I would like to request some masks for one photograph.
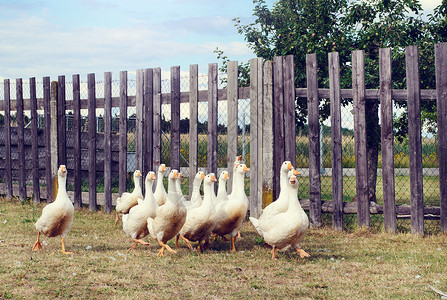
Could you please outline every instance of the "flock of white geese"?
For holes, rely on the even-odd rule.
[[[220,174],[217,196],[213,185],[218,181],[214,173],[206,174],[200,171],[195,176],[190,200],[186,200],[180,188],[181,173],[177,170],[171,170],[168,176],[168,191],[166,192],[162,180],[167,167],[163,164],[159,166],[157,174],[151,171],[147,173],[144,181],[145,189],[144,197],[140,183],[141,173],[138,169],[133,174],[135,186],[131,193],[125,192],[117,199],[115,225],[122,219],[123,231],[132,239],[133,243],[129,250],[135,249],[138,244],[150,245],[142,239],[149,235],[161,246],[157,256],[164,256],[165,251],[176,253],[168,244],[169,240],[176,238],[175,245],[179,248],[179,239],[183,240],[191,251],[204,251],[209,245],[211,237],[231,235],[231,251],[236,251],[235,242],[242,224],[246,217],[249,204],[244,189],[244,176],[249,170],[238,155],[233,166],[232,193],[227,195],[226,182],[229,178],[227,170]],[[309,226],[307,214],[303,210],[298,199],[298,184],[296,176],[300,173],[295,170],[290,161],[285,161],[280,168],[280,193],[278,198],[265,208],[258,219],[250,217],[251,222],[267,245],[271,247],[272,258],[276,260],[276,249],[294,248],[302,258],[310,256],[298,246]],[[67,166],[61,165],[58,170],[58,192],[55,201],[45,206],[40,217],[35,224],[37,231],[37,239],[32,249],[34,251],[42,249],[40,238],[41,233],[49,237],[61,236],[61,252],[66,254],[64,240],[73,225],[74,207],[66,192]],[[153,193],[153,185],[157,177],[159,179]],[[199,191],[203,181],[203,197]],[[194,250],[191,242],[198,242]]]

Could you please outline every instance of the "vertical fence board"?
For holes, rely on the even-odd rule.
[[[208,65],[208,172],[217,174],[217,124],[218,102],[218,67],[217,63],[213,63]],[[214,188],[217,188],[216,184]]]
[[[33,199],[33,203],[36,204],[40,202],[40,190],[39,177],[38,140],[38,136],[37,107],[36,86],[36,82],[34,77],[29,79],[30,89],[30,96],[31,118],[31,127],[32,159],[32,165]]]
[[[424,234],[424,228],[423,180],[422,157],[421,119],[419,65],[418,46],[408,46],[405,51],[406,55],[406,65],[408,108],[408,128],[409,148],[410,170],[410,183],[411,205],[411,226],[413,234]]]
[[[104,75],[104,212],[108,214],[112,212],[112,194],[111,190],[112,186],[112,150],[111,146],[112,132],[112,72],[105,72]]]
[[[291,161],[294,167],[296,167],[296,150],[295,109],[295,88],[294,55],[288,55],[284,57],[284,107],[285,129],[284,131],[285,135],[285,160]]]
[[[316,54],[308,54],[306,57],[307,91],[308,118],[309,136],[309,177],[310,217],[310,223],[312,227],[320,227],[322,223],[321,216],[321,190],[320,167],[320,139],[319,114],[318,75],[318,70]]]
[[[171,68],[171,168],[175,169],[180,170],[180,66],[175,66]]]
[[[96,176],[96,117],[96,88],[95,75],[95,73],[88,74],[88,136],[89,170],[89,174],[88,178],[89,184],[89,210],[94,211],[97,209]]]
[[[153,148],[154,149],[153,156],[153,165],[154,171],[157,171],[159,166],[161,163],[161,105],[162,101],[161,88],[161,69],[155,67],[153,77],[153,90],[154,94],[153,99],[154,100],[153,107]],[[155,190],[156,182],[153,183],[154,188]]]
[[[144,69],[144,97],[143,102],[144,116],[144,120],[143,124],[144,128],[144,142],[145,144],[143,154],[144,174],[146,174],[150,171],[154,170],[152,165],[153,159],[153,108],[153,69]]]
[[[119,190],[119,194],[122,195],[122,193],[126,192],[127,166],[127,100],[128,102],[127,93],[127,71],[120,71],[120,108],[119,131]]]
[[[57,86],[58,90],[57,95],[57,116],[58,128],[57,132],[58,136],[58,165],[67,165],[66,156],[66,122],[65,107],[66,101],[65,80],[65,76],[58,76],[58,82]]]
[[[393,123],[392,81],[392,72],[391,49],[389,48],[379,50],[380,92],[381,114],[381,140],[383,189],[384,215],[384,227],[387,232],[396,233],[396,218],[395,195],[394,161],[394,146]]]
[[[50,128],[51,150],[51,179],[52,185],[51,183],[52,200],[56,200],[55,199],[57,195],[58,182],[57,177],[58,179],[58,158],[59,160],[58,151],[59,142],[58,133],[58,120],[57,122],[58,114],[58,107],[57,109],[58,103],[57,98],[58,88],[58,81],[51,81],[50,98]]]
[[[355,149],[356,155],[355,159],[356,177],[357,216],[358,225],[369,227],[370,225],[369,199],[368,194],[367,169],[367,153],[366,124],[365,101],[365,74],[364,51],[352,51],[352,81],[354,110],[354,127]]]
[[[280,170],[281,166],[285,159],[285,152],[284,129],[284,106],[283,75],[283,61],[282,57],[274,57],[273,64],[273,101],[274,143],[275,154],[273,159],[274,177],[273,187],[274,189],[274,197],[275,201],[278,198],[280,190],[280,184],[279,180]]]
[[[257,66],[257,70],[258,74],[257,76],[258,82],[257,87],[257,97],[258,101],[256,114],[257,118],[257,156],[253,160],[250,158],[251,161],[257,165],[257,173],[249,173],[251,174],[250,178],[255,177],[257,184],[257,197],[255,202],[253,200],[251,210],[254,210],[252,215],[258,218],[261,215],[263,206],[263,201],[262,197],[263,193],[263,178],[259,175],[264,173],[263,155],[262,153],[264,140],[262,139],[264,138],[263,131],[264,133],[263,124],[263,101],[264,103],[263,94],[263,58],[257,58],[258,61]]]
[[[10,80],[5,78],[4,83],[5,119],[5,169],[6,175],[5,173],[6,179],[6,197],[9,198],[13,196],[12,175],[12,170],[11,147],[11,110],[10,87]]]
[[[136,169],[137,169],[143,172],[143,117],[143,113],[144,81],[144,69],[138,69],[136,75],[136,137],[135,135],[136,143]],[[144,189],[144,183],[143,186]]]
[[[445,184],[447,181],[447,75],[445,71],[447,68],[447,43],[435,44],[436,81],[437,103],[438,140],[439,170],[440,194],[440,213],[441,229],[443,232],[447,232],[447,184]]]
[[[46,153],[46,166],[45,175],[46,179],[47,203],[52,202],[52,171],[51,166],[52,168],[51,151],[51,104],[50,77],[43,77],[43,87],[44,109],[45,135]]]
[[[81,116],[80,85],[80,76],[77,74],[72,76],[73,82],[73,147],[73,154],[74,186],[74,205],[75,209],[80,209],[82,206],[82,194],[81,185],[82,181],[81,174],[81,163],[82,159],[81,154]]]
[[[19,188],[19,197],[22,202],[26,197],[26,169],[25,158],[24,135],[24,111],[23,92],[22,79],[16,79],[16,93],[17,121],[18,146],[18,154]]]
[[[262,110],[263,120],[263,129],[262,158],[261,156],[262,161],[263,171],[261,178],[262,178],[262,206],[264,207],[273,202],[273,182],[274,178],[273,161],[274,154],[273,149],[273,141],[274,137],[273,132],[273,65],[271,61],[266,61],[264,65],[263,80],[263,106]]]
[[[258,121],[258,105],[261,105],[262,98],[259,98],[258,90],[262,87],[259,87],[260,81],[258,69],[260,61],[257,59],[251,59],[250,62],[250,175],[250,203],[249,207],[250,211],[250,216],[253,217],[258,218],[258,214],[257,205],[260,199],[258,199],[258,181],[256,175],[259,171],[260,167],[257,160],[259,156],[259,150],[258,146],[259,142]]]
[[[198,64],[190,65],[189,88],[189,109],[190,123],[189,134],[190,134],[189,149],[189,196],[193,195],[192,194],[194,181],[193,179],[198,170],[198,162],[197,158],[198,154],[198,66]]]
[[[233,174],[233,163],[237,154],[238,126],[238,61],[228,61],[227,78],[227,102],[228,124],[228,133],[227,140],[228,144],[227,157],[227,161],[229,177],[232,178]],[[231,194],[232,188],[232,180],[227,181],[227,190],[228,194]]]
[[[333,220],[333,229],[337,231],[343,231],[343,175],[342,152],[342,135],[341,131],[342,127],[341,122],[341,100],[340,77],[340,71],[339,54],[335,52],[328,54],[329,70],[330,102],[331,128],[332,169],[332,192],[333,214],[332,218]]]

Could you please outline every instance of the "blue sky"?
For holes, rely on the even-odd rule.
[[[133,72],[140,68],[161,67],[163,71],[168,71],[171,66],[180,65],[182,71],[189,71],[189,64],[199,64],[200,72],[206,72],[208,63],[218,62],[214,51],[218,46],[229,58],[242,62],[254,57],[253,53],[246,45],[242,36],[238,34],[232,19],[239,16],[245,24],[251,20],[253,5],[252,0],[233,0],[219,1],[197,0],[172,0],[154,1],[132,0],[125,1],[83,0],[55,1],[33,0],[0,0],[0,79],[8,79],[50,76],[55,79],[60,74],[70,78],[74,74],[80,74],[83,78],[89,73],[96,73],[99,78],[106,71],[112,71],[115,77],[122,70]],[[423,8],[429,11],[440,4],[442,0],[422,0]],[[275,0],[265,1],[271,5]]]

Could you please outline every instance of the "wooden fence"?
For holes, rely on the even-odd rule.
[[[73,100],[67,100],[65,96],[65,76],[59,76],[57,81],[51,82],[49,77],[43,77],[43,98],[36,98],[36,78],[30,78],[30,99],[23,99],[22,79],[16,79],[16,100],[10,98],[10,80],[4,80],[4,101],[0,101],[0,111],[4,111],[5,123],[2,144],[4,148],[0,168],[5,174],[5,182],[0,193],[10,197],[17,194],[21,200],[32,195],[34,203],[45,197],[49,202],[54,196],[54,189],[45,189],[44,195],[39,184],[43,179],[47,187],[54,187],[58,164],[67,164],[74,175],[73,199],[76,208],[80,208],[82,203],[88,203],[90,210],[97,210],[99,203],[109,213],[117,195],[111,195],[112,171],[119,170],[119,193],[125,192],[127,176],[127,107],[136,107],[136,167],[145,173],[156,168],[161,162],[161,130],[162,104],[169,104],[171,116],[171,143],[170,164],[172,168],[180,168],[180,103],[189,103],[190,115],[189,174],[195,174],[198,169],[197,157],[198,151],[198,102],[208,102],[208,172],[217,172],[217,126],[218,100],[228,101],[228,161],[232,162],[237,154],[238,118],[238,100],[250,98],[250,216],[260,216],[262,206],[276,198],[279,192],[279,167],[284,160],[296,161],[295,114],[295,98],[307,97],[309,134],[309,198],[300,201],[308,209],[312,226],[319,227],[322,223],[322,212],[330,212],[333,216],[333,229],[343,230],[343,214],[356,212],[358,225],[370,226],[370,213],[383,213],[385,230],[396,232],[396,215],[411,214],[411,229],[414,234],[424,233],[424,214],[433,214],[440,217],[442,232],[447,230],[447,75],[447,43],[436,44],[436,90],[421,90],[419,86],[418,50],[416,46],[406,47],[407,90],[392,90],[391,65],[391,49],[380,49],[380,89],[365,89],[364,51],[352,51],[352,89],[340,89],[340,69],[338,53],[329,53],[329,89],[319,88],[317,74],[318,67],[316,54],[307,54],[307,88],[294,86],[294,61],[292,56],[275,57],[273,61],[264,61],[260,58],[250,60],[250,88],[238,87],[238,62],[228,62],[227,88],[218,89],[218,64],[208,64],[208,90],[199,90],[197,65],[190,65],[189,92],[180,92],[180,67],[171,67],[170,93],[161,93],[161,68],[138,70],[136,78],[136,96],[128,96],[127,71],[120,72],[120,97],[112,97],[112,73],[104,73],[104,98],[96,98],[95,74],[87,74],[88,99],[80,99],[80,75],[73,75]],[[439,156],[440,207],[424,207],[423,195],[421,139],[421,101],[437,101]],[[411,207],[396,206],[393,143],[393,100],[408,100],[410,161]],[[371,99],[380,99],[383,175],[383,206],[370,202],[368,197],[365,112],[365,103]],[[343,202],[343,181],[341,119],[341,98],[353,98],[354,108],[356,202]],[[332,174],[332,201],[322,202],[321,197],[319,103],[320,98],[330,99],[331,111]],[[111,134],[112,107],[120,107],[119,134]],[[104,133],[97,133],[95,113],[97,108],[104,109]],[[81,170],[88,170],[89,193],[81,193]],[[98,169],[104,170],[104,194],[98,194],[96,190]],[[81,109],[88,109],[88,133],[81,132]],[[65,110],[73,110],[73,131],[66,131]],[[44,110],[45,129],[37,129],[37,110]],[[31,128],[24,127],[24,110],[31,111]],[[17,111],[17,129],[10,126],[11,111]],[[88,166],[81,166],[82,158],[88,155]],[[12,178],[18,178],[18,189],[13,189]],[[32,181],[32,192],[27,191],[26,181]],[[31,132],[29,141],[24,138],[27,130]],[[87,142],[81,136],[88,135]]]

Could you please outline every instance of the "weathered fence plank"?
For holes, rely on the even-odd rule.
[[[112,150],[111,146],[112,132],[112,72],[104,72],[104,101],[105,99],[104,108],[104,212],[109,214],[112,210],[112,190],[111,192],[112,184]]]
[[[396,214],[394,164],[394,145],[393,122],[392,82],[392,70],[391,49],[389,48],[379,50],[380,91],[381,115],[381,134],[382,166],[384,214],[384,227],[387,232],[396,233]]]
[[[56,81],[51,81],[50,98],[50,128],[51,150],[51,170],[52,192],[52,197],[51,201],[55,200],[57,195],[58,179],[58,158],[59,160],[58,151],[59,144],[58,131],[58,111],[57,106],[58,102],[57,100],[58,86],[57,88],[58,82]]]
[[[213,63],[208,65],[208,152],[207,150],[208,156],[207,160],[208,168],[208,173],[213,173],[217,174],[217,131],[218,99],[218,67],[217,63]],[[215,184],[215,190],[217,187]]]
[[[307,54],[306,59],[307,89],[308,93],[307,97],[308,109],[309,144],[309,175],[310,219],[310,223],[312,227],[319,227],[322,225],[321,214],[321,190],[320,167],[320,139],[319,116],[318,76],[318,70],[316,54]]]
[[[340,67],[339,56],[338,52],[328,53],[329,73],[330,99],[331,131],[332,167],[332,200],[334,209],[332,218],[333,222],[333,229],[339,231],[343,231],[343,168],[342,157],[341,108],[340,74]]]
[[[441,229],[443,232],[447,232],[447,155],[447,75],[445,71],[447,68],[447,43],[435,44],[436,83],[437,98],[438,146],[439,173],[440,191],[440,213]]]
[[[33,203],[36,204],[40,202],[40,190],[39,177],[38,140],[37,106],[36,87],[36,82],[34,77],[29,79],[30,89],[31,111],[31,125],[32,155],[32,175],[33,181],[32,179],[33,185]]]
[[[136,75],[136,131],[135,140],[136,146],[135,150],[136,162],[136,168],[142,172],[143,172],[143,112],[144,114],[143,108],[144,102],[143,104],[144,90],[144,69],[138,69]],[[144,183],[143,188],[144,190]]]
[[[406,55],[406,70],[408,101],[408,131],[409,147],[410,169],[411,220],[412,234],[424,234],[423,189],[422,156],[421,118],[420,93],[419,63],[418,46],[408,46],[405,51]]]
[[[176,66],[171,68],[171,154],[170,167],[180,171],[180,67]],[[216,118],[216,124],[217,122],[217,116]],[[216,167],[217,170],[217,164]]]
[[[82,181],[81,174],[81,153],[81,127],[80,90],[80,75],[73,75],[73,129],[72,127],[73,135],[73,160],[74,194],[74,205],[75,209],[80,209],[82,206],[82,194],[81,185]]]
[[[227,78],[227,102],[228,124],[228,132],[227,141],[228,145],[227,154],[228,169],[229,177],[232,178],[233,174],[233,167],[232,165],[237,155],[238,124],[238,67],[238,61],[228,61]],[[227,181],[227,190],[228,194],[231,194],[232,188],[232,180]]]
[[[6,175],[5,173],[6,181],[6,197],[9,198],[13,196],[12,173],[12,169],[11,146],[11,113],[10,115],[11,110],[10,87],[10,80],[5,78],[4,83],[4,98],[5,104],[4,108],[5,114],[5,125],[6,129],[5,136],[5,165],[6,171],[5,169]]]
[[[150,171],[156,170],[153,167],[153,69],[148,68],[144,70],[144,97],[143,101],[144,117],[144,134],[144,142],[145,148],[143,154],[143,165],[144,163],[143,171],[145,175]]]
[[[193,195],[192,194],[194,182],[192,179],[198,171],[198,161],[197,157],[198,153],[198,92],[198,64],[193,64],[195,65],[190,65],[189,84],[189,98],[190,96],[189,111],[190,124],[189,131],[190,138],[189,145],[189,196]]]
[[[119,194],[122,195],[122,193],[126,192],[127,178],[127,115],[127,105],[128,107],[127,98],[127,71],[120,71],[120,99],[119,130],[119,140],[120,144],[119,148],[119,159],[120,163],[119,168]]]
[[[162,103],[161,82],[161,68],[154,68],[154,74],[153,90],[154,94],[153,99],[154,100],[153,105],[153,150],[154,148],[153,157],[153,167],[156,172],[161,162],[161,107]],[[153,187],[155,191],[156,182],[154,182]],[[159,178],[155,179],[159,181]]]
[[[291,161],[294,167],[296,167],[296,131],[294,130],[295,126],[295,76],[294,55],[288,55],[283,58],[284,60],[283,68],[284,74],[284,112],[285,126],[290,129],[285,131],[285,160]],[[262,116],[262,110],[261,113]]]
[[[18,152],[19,178],[19,197],[22,202],[26,197],[26,180],[25,171],[26,167],[25,160],[24,135],[24,120],[23,97],[23,92],[22,79],[16,79],[16,95],[17,103],[16,101],[17,113],[17,122],[18,144]]]
[[[356,191],[356,195],[358,210],[357,222],[360,227],[370,227],[369,202],[368,192],[367,171],[367,150],[366,127],[365,96],[365,75],[364,50],[359,50],[357,51],[352,51],[352,82],[353,92],[354,114],[354,129],[355,147]]]
[[[67,165],[66,146],[66,119],[65,106],[66,102],[65,83],[65,76],[58,76],[57,89],[57,120],[58,124],[57,128],[58,142],[58,153],[57,151],[58,159],[58,165]]]
[[[262,208],[273,202],[273,181],[275,176],[273,166],[273,160],[274,154],[273,141],[274,137],[273,130],[273,65],[272,61],[267,61],[264,63],[263,82],[263,105],[262,112],[263,118],[262,123],[263,129],[262,136],[263,134],[262,153],[262,160],[263,172],[261,177],[262,181]]]
[[[43,77],[43,86],[44,108],[45,135],[46,147],[46,168],[45,173],[47,190],[47,202],[52,202],[52,197],[53,193],[51,188],[47,188],[53,186],[52,174],[51,145],[51,102],[50,77]]]
[[[90,105],[88,112],[88,129],[89,169],[89,174],[88,178],[89,186],[89,210],[94,211],[97,209],[97,199],[96,176],[96,130],[97,132],[96,123],[96,88],[95,75],[95,73],[88,74],[88,98]]]
[[[284,122],[284,94],[283,87],[284,83],[283,76],[283,61],[282,57],[274,57],[273,62],[273,102],[274,144],[275,154],[273,159],[274,175],[274,180],[273,184],[274,190],[274,200],[278,198],[280,190],[280,186],[279,175],[281,166],[285,159]]]

